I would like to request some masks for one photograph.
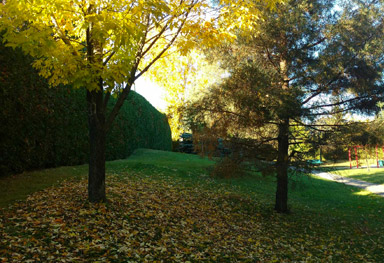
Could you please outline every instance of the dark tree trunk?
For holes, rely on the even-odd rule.
[[[277,184],[275,204],[275,210],[281,213],[285,213],[289,212],[288,207],[288,165],[289,163],[288,158],[289,136],[289,119],[285,119],[279,126],[278,145],[277,171]]]
[[[88,112],[89,130],[89,140],[90,146],[89,167],[88,190],[88,198],[90,202],[102,202],[106,201],[105,184],[105,162],[106,140],[105,117],[103,106],[103,91],[87,91]]]

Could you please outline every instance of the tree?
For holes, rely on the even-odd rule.
[[[181,57],[176,50],[171,50],[167,58],[160,61],[155,65],[149,73],[152,80],[156,82],[164,88],[166,92],[165,100],[167,104],[166,113],[168,117],[172,132],[172,137],[173,141],[177,141],[181,135],[187,128],[184,124],[184,108],[185,104],[198,98],[200,93],[219,79],[221,72],[219,67],[215,65],[211,65],[206,59],[203,52],[195,48],[187,54]],[[213,76],[212,72],[216,72],[217,73]]]
[[[259,151],[253,156],[265,158],[265,150],[260,150],[263,145],[268,144],[275,149],[277,186],[275,204],[275,210],[279,212],[288,212],[288,170],[298,153],[293,146],[302,143],[309,143],[308,138],[295,136],[294,127],[301,126],[305,128],[320,131],[326,130],[333,125],[315,123],[316,119],[327,115],[356,110],[365,111],[383,97],[384,40],[383,29],[384,25],[381,16],[383,9],[382,1],[349,1],[340,13],[334,9],[334,1],[320,0],[291,0],[285,5],[280,5],[274,10],[265,9],[265,21],[259,21],[257,29],[238,31],[236,45],[222,46],[215,55],[228,72],[229,76],[222,85],[213,86],[203,99],[190,107],[191,114],[199,123],[203,123],[217,134],[231,138],[241,138],[240,142],[251,151]],[[339,98],[333,102],[332,97]]]
[[[192,37],[191,28],[200,26],[201,20],[195,15],[203,8],[203,3],[197,0],[181,1],[87,1],[83,0],[73,1],[58,0],[52,1],[21,1],[9,0],[4,2],[1,8],[1,27],[6,30],[4,37],[8,46],[20,47],[27,53],[36,58],[33,66],[38,69],[41,75],[49,79],[50,85],[70,84],[75,88],[84,88],[86,92],[86,98],[88,106],[88,115],[90,147],[88,192],[90,202],[99,202],[106,200],[105,189],[105,158],[106,134],[127,97],[135,80],[145,73],[157,60],[161,58],[170,46],[175,45],[186,46]],[[112,110],[107,113],[107,105],[111,96],[118,96],[117,102]]]
[[[91,202],[105,201],[105,141],[106,135],[129,93],[134,82],[152,67],[154,63],[166,55],[169,48],[175,46],[184,54],[196,44],[196,38],[200,44],[213,43],[216,35],[225,34],[225,29],[218,30],[216,25],[204,21],[204,12],[208,10],[207,2],[203,0],[162,1],[158,0],[143,1],[139,0],[124,1],[120,0],[55,0],[51,1],[39,0],[3,0],[1,5],[0,16],[0,30],[5,30],[4,39],[9,47],[18,47],[36,59],[33,66],[54,86],[61,84],[70,84],[75,88],[85,88],[88,108],[88,114],[90,149],[89,166],[88,197]],[[233,14],[243,18],[258,16],[257,5],[247,4],[247,16],[237,8]],[[226,8],[222,8],[224,13],[223,18],[228,17],[228,10],[234,9],[235,5],[230,1],[226,0],[221,2]],[[112,110],[107,112],[107,105],[111,96],[119,97]],[[278,0],[269,0],[268,5],[278,2]]]

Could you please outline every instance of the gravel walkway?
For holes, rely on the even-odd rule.
[[[336,182],[343,183],[347,185],[358,187],[378,195],[382,197],[384,197],[384,185],[380,185],[367,182],[359,180],[349,178],[329,173],[318,171],[313,171],[312,173],[316,175],[325,179],[331,180]]]

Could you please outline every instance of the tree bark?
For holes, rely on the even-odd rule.
[[[278,147],[277,170],[277,184],[275,204],[275,210],[280,213],[289,213],[288,204],[288,158],[289,136],[289,119],[285,119],[279,124]]]
[[[87,87],[87,91],[86,95],[88,110],[89,138],[90,151],[89,156],[88,190],[88,200],[91,202],[106,202],[105,183],[105,162],[106,140],[106,135],[107,131],[106,126],[106,104],[104,108],[103,96],[104,92],[103,87],[103,81],[100,77],[97,81],[97,88],[93,87]],[[94,65],[97,64],[102,65],[103,61],[102,57],[103,51],[102,44],[97,41],[93,36],[94,24],[91,22],[88,27],[86,32],[87,48],[87,58],[90,63]],[[90,3],[88,10],[88,14],[95,14],[96,10],[94,5]]]
[[[278,144],[277,171],[277,183],[275,203],[275,210],[280,213],[289,213],[288,204],[288,184],[289,146],[289,121],[290,111],[289,106],[290,100],[288,99],[290,94],[289,91],[289,76],[288,72],[289,64],[287,61],[288,54],[287,45],[287,40],[286,36],[283,31],[281,34],[281,42],[283,51],[280,58],[280,70],[282,78],[281,95],[281,111],[278,115],[280,120],[278,127]]]
[[[90,202],[102,202],[106,201],[105,184],[105,162],[106,140],[105,115],[103,105],[103,91],[87,91],[88,112],[89,130],[89,142],[90,146],[89,165],[88,190],[88,198]]]

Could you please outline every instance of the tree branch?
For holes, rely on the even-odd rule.
[[[162,51],[158,53],[158,54],[145,68],[141,70],[139,74],[135,76],[134,81],[144,74],[157,60],[161,58],[164,53],[170,48],[177,38],[178,37],[188,18],[188,16],[190,12],[194,5],[195,4],[191,5],[185,15],[185,17],[174,36]]]
[[[328,104],[316,105],[312,107],[308,108],[305,108],[305,110],[310,110],[320,108],[327,107],[331,107],[341,105],[352,102],[352,101],[361,99],[370,97],[368,96],[360,96],[362,97],[357,97],[342,101],[336,103]]]
[[[113,51],[106,59],[103,63],[103,66],[106,66],[109,61],[113,56],[116,52],[117,51]]]
[[[135,75],[138,68],[138,66],[142,57],[142,53],[147,35],[148,31],[146,30],[145,34],[143,36],[136,55],[136,60],[130,72],[128,81],[112,110],[107,119],[106,124],[106,130],[110,129],[111,126],[119,111],[127,97],[135,80]],[[106,109],[108,102],[108,101],[111,95],[111,92],[108,92],[105,97],[104,102],[104,106]],[[148,19],[147,24],[147,28],[149,24],[149,14],[147,18]]]
[[[323,37],[324,38],[321,38],[317,41],[311,44],[307,44],[307,45],[301,48],[302,49],[309,49],[318,45],[325,41],[327,38]]]

